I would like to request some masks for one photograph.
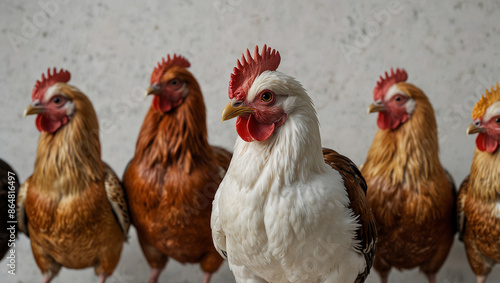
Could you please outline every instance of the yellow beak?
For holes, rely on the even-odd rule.
[[[385,111],[385,107],[382,105],[377,103],[373,103],[368,107],[367,112],[367,114],[369,114],[371,113]]]
[[[473,124],[472,124],[467,128],[466,133],[468,135],[479,133],[484,131],[484,129],[477,127]]]
[[[35,106],[32,104],[30,104],[24,111],[24,115],[25,117],[29,115],[39,114],[44,112],[45,110],[46,109],[42,106]]]
[[[150,95],[154,95],[161,94],[161,90],[160,86],[159,86],[155,84],[154,84],[150,86],[149,86],[147,90],[146,91],[146,96]]]
[[[251,113],[255,110],[254,109],[250,107],[241,106],[233,107],[230,102],[223,110],[221,116],[222,121],[224,121],[237,117],[246,113]]]

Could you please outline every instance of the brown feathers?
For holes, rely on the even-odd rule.
[[[151,106],[145,118],[137,141],[135,155],[124,174],[123,181],[128,196],[133,223],[136,228],[143,252],[149,264],[154,269],[149,282],[157,282],[159,273],[165,267],[169,256],[180,262],[199,262],[207,275],[216,272],[223,260],[213,246],[210,227],[210,218],[213,198],[229,164],[232,155],[223,149],[209,146],[207,138],[206,112],[202,94],[196,79],[183,66],[172,66],[162,74],[160,84],[174,80],[186,84],[186,93],[183,102],[167,112],[160,111]]]
[[[71,86],[67,85],[63,87],[64,93],[68,93],[75,104],[78,113],[73,116],[68,124],[63,127],[55,134],[41,132],[38,145],[37,154],[33,176],[33,181],[42,189],[47,190],[47,193],[56,193],[66,194],[73,193],[86,188],[93,182],[100,180],[104,177],[104,169],[101,157],[99,134],[99,127],[96,114],[90,100],[77,89]]]
[[[472,163],[469,184],[469,193],[476,198],[485,201],[494,201],[500,198],[500,155],[499,151],[492,154],[486,152],[480,151],[476,149]]]
[[[445,260],[452,243],[455,231],[454,216],[455,193],[454,188],[440,162],[437,129],[433,108],[424,93],[414,85],[400,82],[396,86],[415,101],[416,107],[411,117],[395,130],[379,130],[376,134],[363,167],[362,172],[368,185],[367,197],[376,219],[379,238],[376,258],[374,266],[384,279],[392,266],[399,268],[412,268],[418,265],[429,276],[435,274]]]
[[[498,130],[498,123],[490,118],[483,117],[490,107],[500,99],[500,89],[497,82],[495,89],[491,86],[491,92],[486,91],[486,93],[473,108],[472,115],[474,122],[469,128],[467,133],[479,133],[476,142],[476,147],[472,164],[470,174],[463,182],[460,189],[457,212],[460,238],[464,243],[468,260],[473,271],[477,277],[477,282],[485,282],[494,264],[500,263],[500,161],[500,152],[496,150],[499,141]]]
[[[33,175],[27,179],[19,194],[18,201],[19,228],[29,234],[34,257],[44,276],[44,282],[49,282],[59,271],[61,267],[76,268],[94,267],[102,282],[111,275],[119,260],[123,243],[126,238],[129,220],[124,192],[117,177],[101,159],[98,120],[90,100],[76,88],[61,82],[56,82],[59,91],[75,105],[68,122],[52,133],[42,131],[40,135]],[[52,81],[50,75],[47,81]]]
[[[435,174],[444,175],[444,170],[441,165],[439,159],[439,147],[437,137],[437,126],[433,109],[428,100],[423,94],[421,90],[410,84],[404,83],[399,83],[398,87],[413,98],[417,104],[417,108],[410,119],[402,126],[395,131],[387,130],[379,130],[376,135],[368,153],[367,159],[364,165],[363,174],[366,177],[375,177],[384,179],[390,182],[386,185],[395,186],[400,186],[404,184],[408,186],[416,189],[420,188],[420,182],[424,181]],[[370,168],[365,168],[367,164]]]
[[[178,107],[171,112],[167,113],[163,113],[155,110],[151,107],[145,117],[136,146],[135,157],[141,159],[137,162],[149,167],[157,163],[163,166],[169,166],[174,162],[181,167],[184,172],[188,173],[195,162],[207,163],[212,157],[210,147],[207,140],[206,115],[205,107],[198,83],[193,79],[189,79],[187,83],[190,89],[190,93],[183,103],[182,107]],[[179,76],[185,79],[191,76],[187,70],[174,69]]]
[[[493,265],[500,262],[500,210],[498,206],[500,199],[500,155],[499,150],[492,154],[476,149],[473,160],[470,174],[463,182],[460,189],[458,201],[458,222],[460,237],[463,241],[465,246],[468,259],[472,269],[477,276],[487,276],[490,272]]]

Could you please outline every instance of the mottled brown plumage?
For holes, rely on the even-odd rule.
[[[489,153],[486,147],[481,147],[481,139],[478,135],[477,147],[474,154],[470,174],[461,184],[457,203],[459,232],[460,238],[464,243],[468,260],[473,271],[477,275],[477,283],[484,283],[493,266],[500,261],[500,150],[496,149],[493,153]],[[493,96],[490,92],[478,102],[473,112],[474,123],[468,129],[469,134],[476,133],[487,136],[486,138],[500,142],[498,135],[500,131],[500,113],[496,107],[490,108],[494,103],[500,101],[500,91],[497,84],[496,92],[492,87]],[[485,117],[486,109],[496,114]]]
[[[231,154],[223,149],[209,145],[207,139],[206,117],[204,101],[197,81],[184,66],[170,64],[169,68],[156,68],[164,74],[153,73],[152,86],[156,91],[153,103],[146,116],[138,137],[135,154],[124,174],[123,182],[130,200],[130,206],[133,223],[137,230],[139,240],[145,256],[153,271],[149,282],[157,282],[160,273],[170,257],[182,263],[200,263],[205,275],[205,283],[210,279],[210,275],[217,270],[223,261],[213,246],[210,228],[210,218],[213,198],[231,158]],[[162,99],[169,99],[169,86],[177,93],[182,93],[181,102],[167,111],[162,111]]]
[[[474,273],[479,277],[484,277],[484,279],[478,279],[478,282],[485,282],[486,277],[491,271],[493,265],[500,262],[500,219],[498,215],[500,212],[496,206],[500,200],[500,156],[499,151],[492,155],[486,152],[481,152],[477,149],[472,163],[471,174],[465,179],[460,188],[458,203],[459,229],[460,236],[465,245],[467,256],[471,267]]]
[[[46,132],[43,125],[39,140],[34,171],[22,186],[18,199],[18,214],[19,228],[30,237],[34,257],[44,276],[44,282],[49,282],[59,271],[62,266],[77,269],[93,267],[103,283],[112,273],[118,263],[129,225],[129,220],[124,191],[116,175],[101,159],[98,122],[94,109],[89,99],[77,89],[65,83],[55,83],[47,92],[36,98],[25,114],[51,115],[49,103],[56,103],[54,99],[58,98],[58,103],[64,99],[67,103],[62,106],[66,121],[55,132]]]
[[[15,236],[17,233],[17,229],[9,229],[14,225],[16,220],[15,213],[12,212],[16,202],[16,197],[19,190],[19,177],[10,165],[0,158],[0,231],[0,259],[2,259],[9,249],[14,247]],[[11,214],[14,218],[10,218]],[[11,221],[14,223],[7,223]]]
[[[326,163],[341,174],[347,191],[350,202],[349,208],[353,210],[354,215],[358,216],[360,226],[356,231],[356,239],[360,242],[359,246],[359,250],[365,257],[367,265],[364,273],[359,274],[354,283],[361,283],[365,281],[373,264],[376,249],[377,235],[375,220],[366,198],[366,193],[367,185],[361,173],[353,162],[348,158],[339,154],[335,151],[327,148],[323,148],[323,155]]]
[[[435,282],[435,276],[445,260],[452,245],[455,231],[454,219],[455,189],[453,182],[441,165],[439,158],[437,127],[433,109],[428,99],[422,91],[413,85],[403,82],[394,83],[398,90],[392,89],[387,92],[399,93],[386,100],[382,98],[375,102],[378,111],[393,118],[390,107],[386,105],[392,102],[411,101],[408,105],[405,113],[408,117],[403,117],[400,124],[385,123],[384,125],[397,125],[393,128],[379,129],[369,150],[367,158],[361,169],[368,185],[367,197],[376,219],[378,235],[377,253],[375,259],[374,267],[381,276],[382,282],[386,282],[391,267],[406,269],[418,267],[428,276],[430,282]]]

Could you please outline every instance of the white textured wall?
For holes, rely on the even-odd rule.
[[[42,0],[38,1],[0,1],[0,90],[1,96],[0,157],[13,165],[23,182],[33,171],[38,136],[33,117],[23,118],[23,110],[31,101],[31,92],[35,82],[48,67],[67,68],[72,74],[71,83],[86,93],[94,104],[101,122],[101,137],[104,159],[121,175],[128,160],[132,157],[139,128],[152,99],[142,97],[155,63],[168,53],[179,53],[190,59],[192,72],[197,78],[205,95],[210,142],[231,149],[236,137],[234,122],[220,123],[220,111],[228,103],[227,90],[229,76],[236,61],[245,49],[266,43],[281,52],[282,60],[279,70],[295,77],[303,84],[317,105],[324,145],[345,154],[358,164],[362,163],[376,131],[376,115],[366,116],[366,109],[372,100],[372,91],[378,76],[391,67],[404,67],[409,75],[408,81],[423,89],[433,103],[438,120],[442,162],[451,172],[458,184],[468,173],[474,148],[474,137],[465,135],[465,130],[471,121],[470,111],[484,89],[500,80],[499,48],[500,42],[500,1],[327,1],[253,1],[231,0],[191,1],[71,1]],[[146,280],[149,272],[132,229],[129,242],[125,247],[122,260],[110,282],[137,282]],[[457,242],[445,266],[438,276],[439,282],[472,282],[474,278],[466,260],[462,244]],[[8,277],[8,282],[40,282],[41,275],[34,262],[27,238],[23,234],[17,242],[17,277]],[[172,261],[162,276],[162,282],[201,282],[202,275],[197,266],[181,266]],[[64,269],[54,282],[95,282],[92,270],[78,271]],[[415,271],[404,273],[392,272],[391,282],[425,282],[424,276]],[[216,275],[214,282],[233,282],[233,278],[226,265]],[[491,276],[490,283],[500,279],[500,272],[498,267]],[[0,274],[5,278],[6,269],[6,260],[0,262]],[[377,283],[378,277],[372,274],[368,281]],[[47,10],[42,3],[51,3]]]

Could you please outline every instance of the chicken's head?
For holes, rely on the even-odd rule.
[[[193,76],[186,68],[190,67],[190,63],[182,56],[174,54],[171,58],[169,54],[166,61],[163,57],[162,60],[154,70],[151,77],[151,85],[147,90],[146,95],[156,95],[153,99],[153,106],[156,111],[164,112],[169,112],[183,103],[184,99],[188,96],[189,92],[188,83],[193,80]]]
[[[248,48],[245,56],[243,53],[241,60],[237,60],[237,67],[234,68],[229,85],[229,97],[231,101],[224,109],[222,115],[222,121],[237,117],[236,127],[239,136],[245,141],[249,142],[267,140],[278,128],[284,124],[287,118],[299,104],[297,98],[299,93],[305,93],[300,83],[293,78],[276,71],[281,59],[279,52],[264,45],[261,55],[256,45],[253,59]]]
[[[417,107],[416,99],[423,95],[422,91],[414,86],[405,82],[408,76],[404,69],[396,69],[396,73],[392,68],[390,76],[385,72],[385,78],[381,77],[374,90],[374,103],[369,106],[368,113],[379,112],[377,123],[378,127],[383,130],[388,129],[394,130],[409,119]]]
[[[485,94],[474,107],[472,113],[473,122],[467,129],[467,134],[479,133],[476,139],[476,146],[481,151],[485,151],[492,153],[496,151],[500,142],[500,89],[497,82],[495,89],[491,86],[491,93],[486,90]]]
[[[66,84],[70,79],[71,75],[68,71],[61,69],[58,73],[54,67],[52,75],[49,67],[46,78],[43,73],[41,80],[36,82],[35,86],[32,92],[32,102],[25,110],[24,115],[30,115],[37,114],[36,123],[38,130],[50,133],[53,133],[66,124],[73,116],[75,112],[74,91],[73,87]]]

